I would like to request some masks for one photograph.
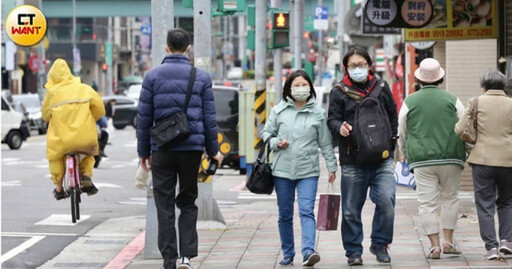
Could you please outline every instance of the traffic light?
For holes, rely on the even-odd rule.
[[[272,49],[287,47],[289,46],[289,11],[272,11],[272,21],[271,40],[270,44]]]

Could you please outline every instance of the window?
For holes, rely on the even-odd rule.
[[[10,111],[9,107],[6,102],[5,102],[3,98],[2,99],[2,103],[1,105],[2,111]]]

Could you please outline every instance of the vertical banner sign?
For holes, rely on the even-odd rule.
[[[423,28],[419,29],[406,29],[405,33],[406,41],[452,40],[463,39],[473,39],[496,38],[498,34],[497,0],[433,0],[433,17],[429,24]],[[420,8],[418,0],[406,0],[402,8],[402,15],[406,14],[412,14]],[[403,19],[409,19],[408,23],[414,23],[414,19],[418,20],[418,15],[409,17],[408,15]]]

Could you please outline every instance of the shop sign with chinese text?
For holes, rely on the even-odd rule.
[[[498,34],[497,4],[498,0],[430,0],[433,7],[433,17],[426,27],[415,29],[405,29],[405,35],[406,41],[450,40],[496,38]],[[416,7],[412,3],[421,1],[407,0],[410,4],[409,11]],[[404,10],[405,6],[402,6],[402,17]]]

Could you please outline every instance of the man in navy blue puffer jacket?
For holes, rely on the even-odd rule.
[[[187,139],[175,146],[163,149],[158,148],[151,140],[149,130],[155,123],[183,110],[192,66],[186,55],[191,51],[190,38],[187,32],[181,29],[173,29],[168,32],[166,52],[170,54],[163,60],[162,65],[155,67],[147,73],[143,82],[138,111],[138,153],[142,166],[147,172],[151,168],[153,176],[153,191],[157,209],[158,225],[158,245],[164,260],[164,269],[176,268],[176,261],[178,257],[175,226],[175,204],[181,211],[179,219],[179,246],[181,259],[178,268],[182,269],[191,268],[189,259],[197,256],[198,250],[198,240],[196,226],[198,208],[195,203],[198,194],[197,181],[201,157],[205,148],[209,157],[222,164],[222,155],[218,151],[217,131],[214,99],[211,79],[207,73],[202,70],[197,70],[189,105],[186,113],[191,134]],[[180,187],[178,195],[175,199],[175,191],[178,178]]]

